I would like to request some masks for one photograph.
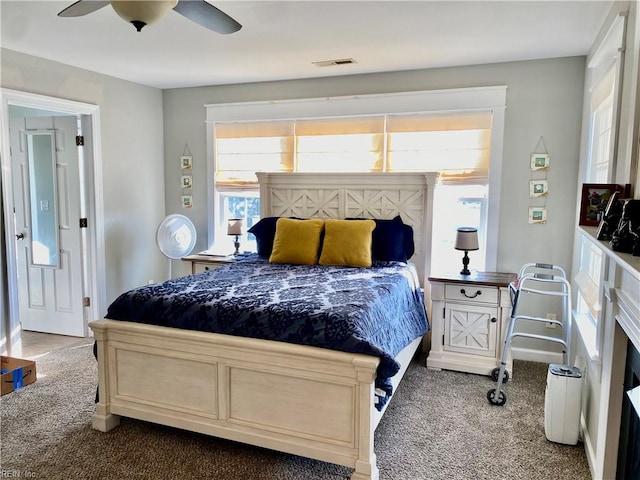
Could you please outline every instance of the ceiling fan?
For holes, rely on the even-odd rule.
[[[112,1],[90,0],[79,0],[58,13],[58,17],[74,17],[83,16],[94,12],[110,4],[119,16],[133,24],[138,32],[145,26],[159,21],[168,11],[172,9],[192,21],[206,28],[221,34],[227,34],[236,32],[242,27],[237,21],[204,0],[136,1]]]

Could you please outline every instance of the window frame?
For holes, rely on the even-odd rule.
[[[587,158],[580,176],[586,184],[591,176],[589,169],[592,165],[592,152],[594,145],[594,123],[596,112],[604,102],[597,102],[594,106],[594,100],[600,94],[599,88],[613,69],[613,97],[612,102],[613,108],[611,122],[611,136],[609,146],[609,154],[610,158],[606,182],[601,183],[611,183],[617,167],[617,154],[620,129],[620,110],[622,98],[621,94],[622,90],[624,58],[624,47],[626,35],[626,15],[619,15],[612,23],[608,30],[593,52],[587,64],[587,83],[588,87],[585,108],[588,108],[588,118],[586,124],[583,128],[587,128],[587,143],[586,147]]]
[[[223,219],[222,222],[215,222],[216,218],[224,217],[225,209],[225,205],[223,197],[237,197],[242,196],[246,198],[254,197],[259,199],[260,195],[259,189],[252,186],[248,187],[239,187],[215,188],[215,211],[211,218],[213,223],[225,224],[228,219]],[[224,231],[216,234],[219,236],[209,243],[207,251],[217,255],[226,255],[232,253],[234,249],[231,240],[225,241],[224,239],[229,236]],[[250,240],[249,233],[246,231],[251,227],[248,223],[248,218],[243,218],[243,233],[239,239],[241,243],[241,251],[245,251],[248,248],[257,246],[254,238]],[[215,240],[221,241],[216,245]]]
[[[583,183],[588,183],[592,176],[591,168],[602,163],[593,164],[592,157],[595,142],[594,131],[594,123],[597,112],[605,101],[598,101],[598,96],[602,96],[601,87],[613,70],[613,91],[608,169],[605,183],[613,183],[618,165],[618,144],[620,133],[620,108],[621,110],[625,42],[627,14],[620,14],[612,22],[609,28],[599,42],[588,59],[586,77],[585,109],[583,131],[587,143],[583,146],[586,152],[579,176]],[[583,265],[583,254],[584,246],[593,240],[589,233],[577,226],[577,232],[574,244],[574,275],[572,283],[573,319],[591,361],[596,367],[595,376],[600,377],[602,361],[602,346],[604,339],[604,323],[608,314],[605,305],[605,289],[608,282],[609,268],[608,259],[604,254],[599,260],[601,272],[598,279],[592,279],[593,283],[585,289],[578,275],[589,265]],[[585,303],[590,311],[580,312],[579,307],[590,294],[586,291],[596,287],[596,303],[590,305]]]
[[[502,158],[507,86],[495,86],[364,95],[250,102],[211,104],[206,105],[207,177],[207,196],[208,226],[208,247],[212,248],[215,237],[215,224],[214,217],[216,209],[214,128],[217,122],[276,120],[367,115],[426,113],[449,113],[491,110],[493,115],[491,134],[491,149],[489,177],[489,196],[487,202],[487,222],[485,264],[487,270],[496,270],[497,260],[499,214],[502,168]]]

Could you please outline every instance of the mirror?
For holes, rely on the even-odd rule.
[[[48,131],[26,132],[27,155],[29,174],[29,190],[30,208],[32,264],[40,266],[59,267],[59,237],[57,211],[57,195],[55,143],[54,132]]]

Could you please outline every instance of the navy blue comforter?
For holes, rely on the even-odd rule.
[[[390,380],[400,369],[394,358],[405,346],[428,330],[424,302],[413,267],[401,262],[385,262],[370,268],[361,268],[270,264],[256,255],[244,260],[213,270],[131,290],[117,298],[108,309],[107,318],[178,328],[273,340],[378,356],[381,360],[377,373],[376,386],[378,391],[377,408],[381,409],[392,393]]]

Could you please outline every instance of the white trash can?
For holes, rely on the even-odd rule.
[[[549,441],[571,445],[577,445],[579,434],[581,406],[582,374],[578,368],[567,365],[551,364],[548,370],[545,399],[545,435]]]

